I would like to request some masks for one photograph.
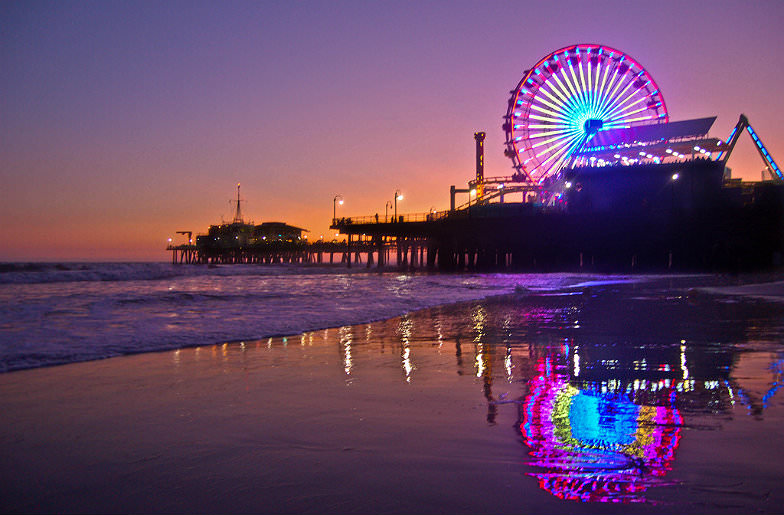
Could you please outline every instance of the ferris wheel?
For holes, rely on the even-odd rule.
[[[506,134],[506,155],[512,159],[514,166],[527,182],[541,184],[571,163],[580,149],[589,146],[594,135],[601,131],[631,127],[643,124],[668,122],[668,116],[664,100],[658,87],[648,72],[635,60],[623,52],[603,45],[591,44],[580,44],[566,47],[549,54],[528,70],[512,93],[503,127]]]

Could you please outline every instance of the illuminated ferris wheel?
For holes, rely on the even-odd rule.
[[[506,153],[524,180],[539,184],[554,176],[565,166],[571,165],[577,152],[590,145],[591,139],[597,132],[645,124],[667,122],[668,116],[664,100],[658,87],[648,72],[636,61],[625,53],[603,45],[580,44],[566,47],[549,54],[528,70],[512,93],[503,128],[506,134]]]

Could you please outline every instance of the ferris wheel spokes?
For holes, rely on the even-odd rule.
[[[509,104],[504,126],[507,136],[507,153],[513,160],[516,169],[535,184],[558,173],[561,168],[572,161],[570,157],[588,142],[597,132],[659,121],[667,121],[666,108],[658,88],[644,68],[626,54],[606,46],[588,44],[565,47],[547,56],[526,72],[515,90]]]

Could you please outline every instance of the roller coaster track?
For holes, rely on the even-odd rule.
[[[717,160],[726,164],[740,136],[744,129],[748,132],[769,173],[775,180],[784,181],[784,175],[752,127],[748,119],[745,115],[741,114],[738,122],[734,128],[727,141],[727,149],[718,156]]]

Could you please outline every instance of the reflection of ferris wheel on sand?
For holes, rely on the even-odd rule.
[[[549,54],[528,70],[512,93],[503,128],[506,134],[506,155],[511,158],[521,180],[535,184],[542,184],[545,180],[554,176],[564,167],[572,164],[576,154],[600,131],[632,127],[638,125],[668,122],[668,115],[661,92],[651,76],[638,62],[626,54],[607,46],[594,44],[580,44],[566,47]]]

